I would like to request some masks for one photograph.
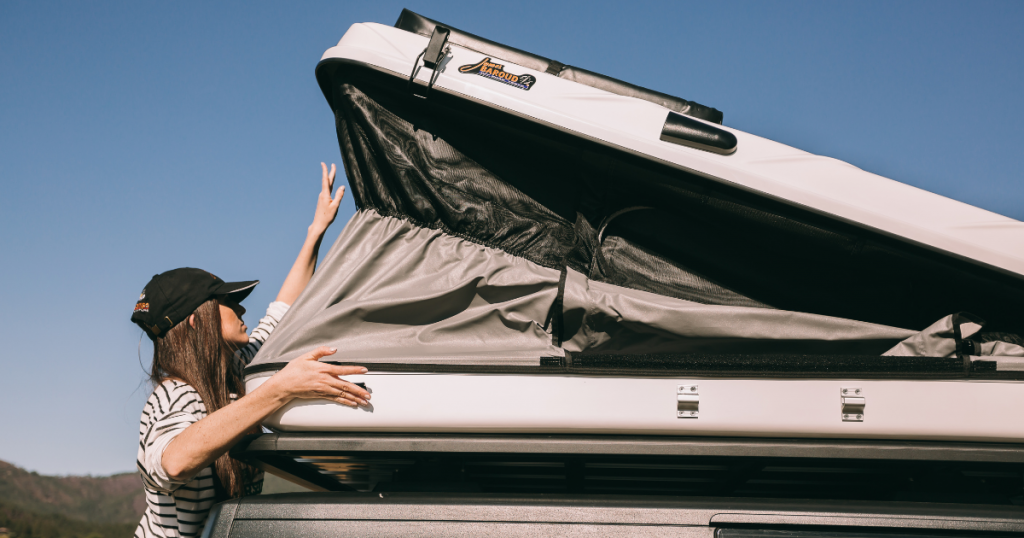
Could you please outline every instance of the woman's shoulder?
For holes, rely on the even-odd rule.
[[[178,378],[164,378],[154,389],[154,393],[159,389],[175,393],[190,391],[195,392],[194,387],[188,383]]]
[[[175,411],[187,411],[194,407],[200,407],[200,410],[205,411],[201,398],[193,386],[181,380],[168,378],[156,385],[147,402],[146,409],[156,410],[158,414],[165,414]]]

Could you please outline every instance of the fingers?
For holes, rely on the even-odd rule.
[[[361,406],[368,406],[371,396],[369,392],[358,386],[343,380],[333,377],[324,382],[329,386],[325,390],[332,396],[328,399],[336,400],[345,399],[355,403]]]
[[[336,400],[343,400],[351,403],[355,406],[368,407],[369,403],[367,400],[355,395],[348,393],[344,393]]]
[[[346,401],[351,402],[358,406],[367,407],[369,406],[369,394],[362,395],[344,390],[338,389],[331,389],[334,391],[331,398],[328,398],[336,401]]]
[[[322,398],[334,401],[350,407],[368,406],[371,396],[369,392],[363,388],[340,378],[340,376],[364,374],[368,372],[367,368],[359,366],[342,366],[319,362],[321,358],[337,353],[337,348],[325,346],[321,346],[313,351],[299,357],[297,361],[307,361],[308,366],[294,365],[301,368],[299,372],[304,371],[312,377],[305,378],[317,386],[312,392],[307,392],[308,396],[299,396],[309,398]]]
[[[349,407],[356,408],[362,405],[366,406],[366,403],[361,404],[356,401],[355,400],[343,397],[339,397],[332,400],[340,403]]]
[[[333,181],[333,171],[331,174],[329,179],[328,169],[325,163],[321,161],[322,171],[322,191],[329,195],[331,191],[331,187],[329,183]]]
[[[354,408],[358,407],[358,405],[354,402],[350,400],[344,398],[338,397],[339,398],[334,398],[333,401],[335,401],[346,406]]]
[[[332,206],[337,208],[344,195],[345,191],[345,186],[340,186],[332,202]]]
[[[357,375],[367,373],[368,371],[365,367],[357,366],[350,366],[328,365],[327,372],[335,376]]]
[[[369,392],[361,387],[344,380],[333,377],[328,383],[332,389],[342,392],[341,396],[350,396],[361,401],[364,406],[371,397]]]
[[[332,163],[328,179],[329,188],[333,188],[333,184],[336,176],[336,164]]]
[[[321,357],[332,355],[337,352],[337,348],[322,346],[311,352],[301,356],[297,358],[297,360],[318,361]]]

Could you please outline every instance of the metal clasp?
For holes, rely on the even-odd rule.
[[[698,385],[678,385],[677,390],[677,418],[690,418],[694,419],[698,418],[699,410],[699,402]]]
[[[863,422],[866,402],[862,389],[858,388],[851,388],[841,388],[841,414],[843,422]]]
[[[445,58],[450,53],[450,47],[447,43],[451,30],[441,26],[436,26],[433,31],[426,47],[418,56],[414,62],[412,71],[408,80],[407,87],[410,91],[413,91],[414,80],[419,69],[419,63],[422,58],[424,67],[432,70],[431,76],[427,85],[426,92],[422,97],[426,97],[430,90],[433,86],[440,72]]]

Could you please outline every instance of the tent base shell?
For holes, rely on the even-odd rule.
[[[1024,416],[1000,410],[1024,408],[1024,383],[983,380],[782,379],[692,378],[655,378],[539,375],[484,375],[409,373],[373,373],[346,379],[365,384],[373,397],[370,408],[355,409],[323,400],[299,400],[288,405],[269,417],[265,425],[281,432],[315,431],[591,434],[879,439],[1011,442],[1024,442]],[[246,391],[256,390],[268,377],[249,378]]]

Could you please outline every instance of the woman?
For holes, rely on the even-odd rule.
[[[322,236],[334,219],[345,188],[331,198],[336,169],[322,163],[323,179],[315,216],[299,255],[275,300],[250,336],[241,317],[245,311],[239,304],[259,281],[228,283],[200,269],[182,268],[154,276],[140,295],[132,318],[153,340],[154,352],[151,378],[155,387],[142,412],[137,464],[145,485],[147,508],[136,531],[136,537],[199,536],[214,502],[261,491],[262,473],[229,457],[227,451],[247,433],[258,432],[261,420],[294,399],[324,398],[351,407],[368,405],[370,394],[360,387],[341,380],[338,376],[365,373],[366,368],[330,365],[317,360],[337,351],[324,346],[295,360],[254,391],[245,395],[241,372],[312,277]]]

